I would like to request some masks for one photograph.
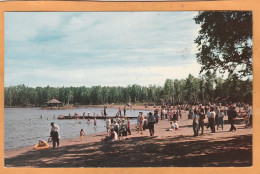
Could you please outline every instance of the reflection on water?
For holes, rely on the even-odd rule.
[[[103,120],[97,119],[97,125],[98,126],[94,127],[94,120],[90,120],[90,122],[88,125],[87,119],[83,120],[59,120],[56,118],[60,115],[69,115],[69,112],[72,116],[76,111],[80,116],[84,112],[89,113],[93,116],[93,113],[101,115],[101,108],[80,108],[76,109],[56,110],[42,110],[38,108],[4,108],[4,150],[16,148],[35,145],[41,139],[47,140],[48,139],[51,127],[49,123],[54,122],[60,127],[60,135],[62,139],[66,139],[75,137],[79,137],[79,133],[82,128],[86,134],[91,134],[106,131],[105,126],[105,121]],[[137,116],[140,110],[132,110],[131,112],[127,110],[126,116]],[[108,115],[115,115],[118,110],[116,109],[108,108],[107,111]],[[136,124],[136,120],[131,120],[131,124]],[[143,111],[145,115],[149,111]],[[43,116],[41,120],[41,115]]]

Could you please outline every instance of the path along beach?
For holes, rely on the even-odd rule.
[[[210,129],[206,129],[207,122],[205,119],[205,123],[204,135],[193,136],[192,120],[187,117],[189,111],[184,111],[182,115],[182,120],[177,121],[181,130],[173,131],[166,131],[170,126],[169,120],[159,120],[158,125],[155,125],[155,135],[150,137],[149,130],[145,130],[143,135],[137,134],[132,124],[132,135],[128,135],[126,139],[115,142],[104,142],[100,140],[106,136],[106,132],[95,134],[85,136],[83,142],[80,141],[80,137],[61,141],[60,147],[53,149],[37,150],[33,150],[33,146],[5,151],[5,167],[31,167],[35,168],[84,167],[228,167],[235,166],[239,167],[248,166],[252,166],[252,128],[244,128],[244,122],[235,125],[237,129],[235,132],[229,132],[230,126],[225,116],[225,122],[224,129],[217,130],[216,133],[211,133]]]

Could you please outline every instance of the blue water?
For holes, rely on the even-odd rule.
[[[79,137],[79,133],[82,128],[85,132],[87,134],[101,133],[100,132],[106,131],[105,125],[105,121],[97,118],[97,126],[95,127],[92,119],[89,125],[86,120],[59,120],[56,118],[60,115],[69,115],[69,112],[72,116],[76,111],[79,115],[83,115],[83,112],[90,113],[92,116],[94,112],[97,114],[101,115],[101,108],[83,108],[60,110],[42,110],[39,108],[4,108],[4,149],[7,150],[22,147],[35,145],[38,141],[42,139],[47,141],[48,140],[51,128],[50,123],[53,122],[59,126],[60,130],[61,141],[70,138]],[[131,113],[128,109],[125,116],[138,116],[139,110],[132,110]],[[107,115],[115,115],[118,110],[111,108],[107,108]],[[130,120],[132,124],[136,124],[136,119]],[[149,112],[147,111],[143,111],[145,115]],[[42,114],[43,118],[39,119]],[[53,118],[55,114],[55,118]]]

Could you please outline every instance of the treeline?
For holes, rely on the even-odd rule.
[[[60,101],[65,105],[69,104],[84,105],[110,104],[112,103],[121,104],[130,102],[135,103],[139,102],[160,105],[166,102],[175,103],[205,103],[214,101],[215,98],[219,97],[224,98],[229,96],[229,99],[233,102],[237,102],[252,103],[252,79],[243,80],[239,79],[236,75],[230,76],[226,79],[218,78],[212,74],[208,73],[198,78],[190,75],[185,79],[178,80],[166,79],[164,86],[151,85],[147,87],[134,84],[126,87],[119,87],[97,86],[87,87],[83,86],[79,87],[38,87],[34,88],[23,85],[5,87],[4,92],[5,102],[5,106],[45,106],[47,101],[54,97]]]

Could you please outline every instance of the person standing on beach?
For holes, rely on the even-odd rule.
[[[253,125],[252,120],[253,122],[253,117],[252,119],[253,115],[253,110],[252,106],[249,110],[249,126],[251,126],[252,127]]]
[[[130,119],[128,117],[127,122],[127,131],[129,134],[130,136],[131,134],[131,128]]]
[[[82,128],[80,132],[81,142],[83,141],[83,137],[85,134],[84,130]]]
[[[215,118],[216,114],[213,107],[211,107],[210,112],[209,122],[212,133],[215,133]]]
[[[204,110],[206,111],[207,110],[206,114],[207,114],[208,123],[206,129],[207,127],[207,131],[210,126],[210,114],[211,116],[210,110],[207,106],[206,108],[208,108]]]
[[[176,112],[175,110],[176,116],[176,120],[180,121],[179,120],[179,111],[178,107],[175,108]]]
[[[155,122],[157,125],[159,121],[159,117],[158,113],[159,111],[156,109],[154,112]]]
[[[235,111],[235,107],[231,106],[230,105],[230,110],[229,108],[227,115],[228,113],[228,119],[231,126],[230,130],[228,131],[236,131],[236,127],[234,125],[234,121],[237,116],[238,115],[236,109]]]
[[[138,134],[141,130],[141,136],[143,133],[143,126],[144,120],[144,116],[142,112],[140,112],[139,123],[139,127]]]
[[[179,112],[179,118],[182,119],[181,107],[180,109],[180,107],[178,108]]]
[[[141,117],[140,113],[137,118],[137,122],[138,132],[139,134],[140,121],[140,115]]]
[[[150,112],[149,111],[149,115],[147,119],[148,119],[148,124],[150,135],[151,136],[155,135],[154,134],[154,127],[155,119],[152,113]]]
[[[55,122],[52,122],[51,125],[52,126],[50,135],[52,138],[53,144],[53,148],[55,148],[56,147],[56,143],[57,143],[57,148],[59,145],[59,127],[58,126],[53,123]]]
[[[198,136],[199,126],[199,115],[196,114],[198,113],[194,113],[193,116],[193,128],[194,136]]]
[[[110,127],[111,123],[111,122],[110,118],[107,118],[106,121],[106,125],[107,133]]]
[[[168,119],[169,122],[170,120],[170,108],[168,106],[167,110],[166,119]]]
[[[205,113],[203,108],[201,107],[203,106],[200,106],[199,111],[199,129],[201,129],[201,135],[203,135],[204,129],[204,125]]]
[[[223,109],[221,109],[218,115],[217,129],[218,130],[220,124],[221,126],[223,131],[224,121],[224,113]]]

